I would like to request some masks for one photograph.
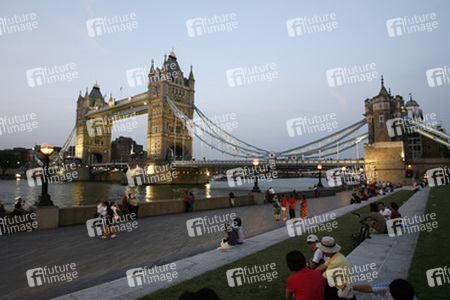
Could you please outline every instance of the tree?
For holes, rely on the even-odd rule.
[[[5,175],[7,170],[17,168],[18,165],[17,164],[18,159],[11,150],[1,150],[0,153],[0,168],[2,169],[2,173],[3,177]]]

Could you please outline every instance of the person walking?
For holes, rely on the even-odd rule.
[[[283,216],[283,221],[286,221],[287,219],[286,214],[287,204],[287,200],[284,196],[284,194],[282,194],[281,197],[282,210]]]
[[[307,201],[305,197],[305,195],[302,195],[300,202],[300,215],[302,219],[308,218],[307,217],[307,213],[308,205]]]
[[[111,208],[113,211],[113,222],[115,226],[117,223],[120,218],[120,217],[118,213],[119,210],[120,212],[120,208],[113,202],[111,202]]]
[[[116,234],[114,228],[114,212],[111,206],[108,202],[105,201],[104,204],[105,208],[106,206],[104,219],[105,223],[104,230],[104,234],[101,238],[106,239],[109,232],[111,232],[112,233],[111,238],[115,238],[116,236]]]
[[[124,215],[126,215],[130,214],[131,210],[130,202],[131,198],[131,194],[128,194],[128,198],[127,195],[125,195],[122,201],[122,210]]]
[[[189,212],[190,209],[189,196],[187,191],[185,191],[184,196],[185,212]]]
[[[233,207],[235,206],[235,196],[233,192],[231,190],[229,193],[229,198],[230,206]]]
[[[194,206],[195,198],[193,194],[192,195],[192,191],[189,196],[190,211],[193,212],[194,212]]]
[[[140,205],[137,200],[135,196],[134,195],[131,199],[131,202],[129,199],[131,207],[131,208],[130,212],[134,214],[136,219],[138,218],[138,210]]]
[[[2,202],[0,200],[0,218],[3,218],[4,214],[6,211]]]
[[[281,207],[281,201],[278,196],[279,195],[275,195],[274,199],[274,204],[273,204],[275,209],[274,212],[276,221],[280,221]]]
[[[295,217],[295,208],[296,202],[295,197],[294,199],[292,194],[291,194],[288,202],[289,204],[289,211],[290,219],[294,219]]]
[[[4,214],[6,211],[2,202],[0,200],[0,219],[3,219]],[[3,223],[6,223],[2,220],[0,227],[0,233],[6,231],[6,225]]]

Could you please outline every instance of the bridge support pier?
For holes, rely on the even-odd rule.
[[[403,141],[397,141],[395,142],[380,142],[372,144],[367,144],[364,146],[365,160],[365,173],[368,182],[389,181],[395,185],[399,183],[403,185],[410,184],[412,183],[411,179],[407,178],[406,179],[405,158]]]

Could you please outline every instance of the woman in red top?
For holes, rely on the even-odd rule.
[[[284,196],[284,194],[281,195],[282,201],[282,206],[283,220],[285,221],[287,220],[286,215],[287,204],[287,200]]]
[[[295,197],[294,199],[292,193],[290,196],[289,202],[288,200],[289,205],[289,209],[290,219],[294,219],[295,217],[295,208],[296,202]]]

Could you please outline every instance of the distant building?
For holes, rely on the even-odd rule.
[[[146,158],[147,153],[143,150],[143,146],[136,143],[132,138],[126,137],[121,136],[115,139],[111,144],[111,158],[112,162],[124,162],[141,159]]]
[[[17,165],[23,166],[21,167],[28,165],[31,161],[35,160],[33,158],[33,149],[29,149],[21,147],[17,147],[12,150],[14,154],[17,158],[20,163],[20,164]]]

